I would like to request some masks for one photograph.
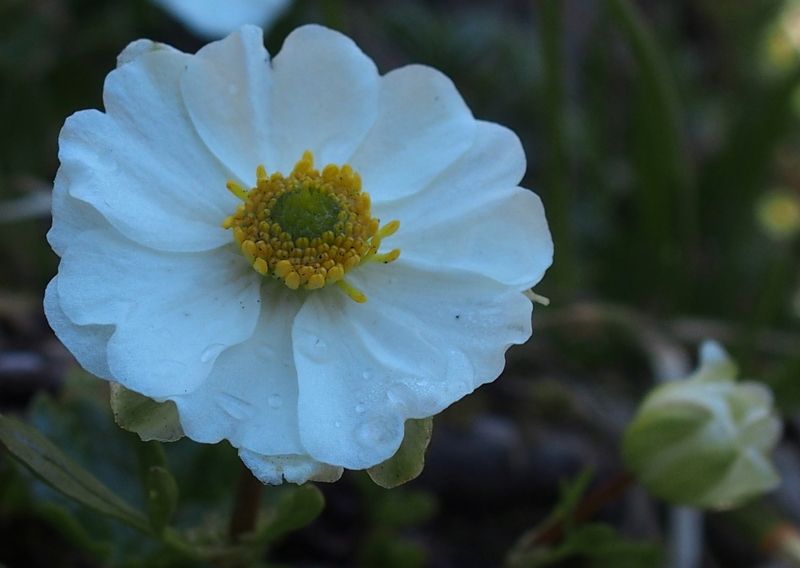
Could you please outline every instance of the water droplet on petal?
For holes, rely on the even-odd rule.
[[[396,405],[403,406],[409,406],[416,398],[414,392],[407,386],[401,383],[394,383],[387,391],[387,396],[390,402]]]
[[[363,414],[366,410],[366,406],[364,403],[360,403],[356,405],[355,410],[357,414]]]
[[[378,417],[367,421],[356,427],[355,432],[356,441],[361,445],[368,448],[374,448],[392,441],[398,436],[399,432],[395,421],[387,417]]]
[[[278,394],[272,394],[268,399],[268,405],[272,408],[278,408],[282,406],[283,402],[282,397]]]
[[[363,370],[362,377],[366,380],[370,380],[372,379],[374,375],[374,371],[368,369],[364,371]]]
[[[200,356],[201,363],[207,363],[211,361],[217,357],[226,347],[225,345],[216,343],[208,346],[203,350]]]
[[[337,420],[334,425],[336,426],[334,427],[340,428],[342,425],[341,421]]]

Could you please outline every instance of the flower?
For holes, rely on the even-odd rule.
[[[169,12],[195,33],[202,37],[209,39],[221,38],[236,30],[246,24],[256,24],[268,29],[289,5],[291,0],[152,0]]]
[[[430,417],[502,372],[505,350],[530,338],[532,304],[524,293],[540,280],[552,259],[552,244],[539,197],[517,186],[526,168],[520,140],[505,127],[475,119],[448,78],[434,69],[413,64],[379,76],[374,63],[346,36],[312,24],[293,31],[271,62],[260,29],[248,26],[192,55],[142,40],[128,46],[104,84],[104,112],[86,109],[68,118],[60,135],[60,166],[54,186],[53,226],[47,237],[62,262],[45,295],[45,310],[52,328],[86,370],[158,401],[175,401],[185,435],[199,442],[231,441],[248,467],[264,482],[333,480],[346,468],[364,469],[385,461],[399,448],[406,419]]]
[[[627,464],[649,492],[664,500],[707,508],[724,508],[732,506],[777,486],[779,478],[768,457],[780,437],[781,424],[774,410],[772,393],[764,384],[751,381],[736,383],[736,367],[720,345],[708,340],[700,348],[700,367],[687,379],[663,384],[647,396],[626,432],[623,442],[623,454]]]

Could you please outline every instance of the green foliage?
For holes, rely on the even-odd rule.
[[[602,523],[589,523],[576,528],[567,534],[561,543],[552,548],[538,548],[528,552],[525,556],[517,559],[512,564],[514,568],[537,568],[554,565],[568,558],[578,557],[584,560],[586,568],[656,568],[662,565],[662,551],[655,545],[631,541],[620,536],[613,527]]]
[[[404,437],[399,449],[391,458],[366,470],[370,477],[379,487],[390,488],[396,487],[417,477],[423,471],[425,452],[432,436],[433,417],[421,419],[410,419],[406,421]]]
[[[130,506],[88,472],[70,459],[46,438],[33,428],[12,418],[1,416],[0,421],[0,441],[4,444],[11,454],[49,485],[65,495],[102,514],[118,520],[144,532],[149,532],[150,527],[144,514]]]
[[[286,534],[304,527],[314,521],[323,511],[325,503],[324,497],[319,489],[311,484],[305,484],[301,486],[292,486],[282,490],[276,502],[268,508],[266,517],[259,525],[256,532],[256,541],[264,543],[270,543],[275,541]]]
[[[136,433],[144,441],[155,440],[165,442],[173,442],[184,436],[179,419],[176,404],[172,401],[160,403],[124,387],[118,383],[111,383],[111,406],[116,423],[124,429]]]

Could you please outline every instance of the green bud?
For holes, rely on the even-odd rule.
[[[774,410],[772,393],[764,384],[752,381],[736,382],[737,369],[723,348],[715,342],[707,341],[700,348],[700,367],[686,379],[666,383],[656,388],[646,397],[626,432],[623,441],[623,457],[627,466],[650,493],[666,501],[706,508],[729,508],[777,486],[781,482],[768,456],[780,437],[781,423]]]

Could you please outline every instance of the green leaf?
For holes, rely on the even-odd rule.
[[[56,490],[86,506],[102,514],[120,521],[145,533],[151,533],[149,523],[144,515],[126,503],[91,474],[71,460],[45,437],[35,429],[17,420],[0,415],[0,441],[6,446],[10,453],[46,483]]]
[[[116,423],[122,428],[138,434],[143,441],[155,440],[165,442],[172,442],[182,438],[184,434],[179,419],[177,408],[174,402],[170,401],[160,403],[128,389],[117,383],[111,383],[111,396],[110,401]]]
[[[389,459],[366,470],[370,477],[379,487],[392,488],[416,478],[423,470],[425,452],[430,441],[432,433],[433,417],[421,419],[410,419],[406,421],[404,438],[397,452]]]
[[[293,487],[282,492],[271,512],[271,516],[265,525],[259,528],[256,540],[265,543],[272,542],[285,534],[303,527],[309,524],[317,518],[324,508],[325,502],[324,497],[321,492],[316,486],[308,484],[297,487]]]
[[[56,503],[46,502],[35,506],[36,513],[51,524],[67,541],[97,558],[105,559],[109,556],[112,546],[112,542],[99,541],[95,540],[68,509]]]
[[[149,468],[145,478],[145,488],[148,508],[151,524],[156,535],[162,535],[177,508],[178,498],[178,487],[176,481],[166,468],[158,466],[154,466]]]

